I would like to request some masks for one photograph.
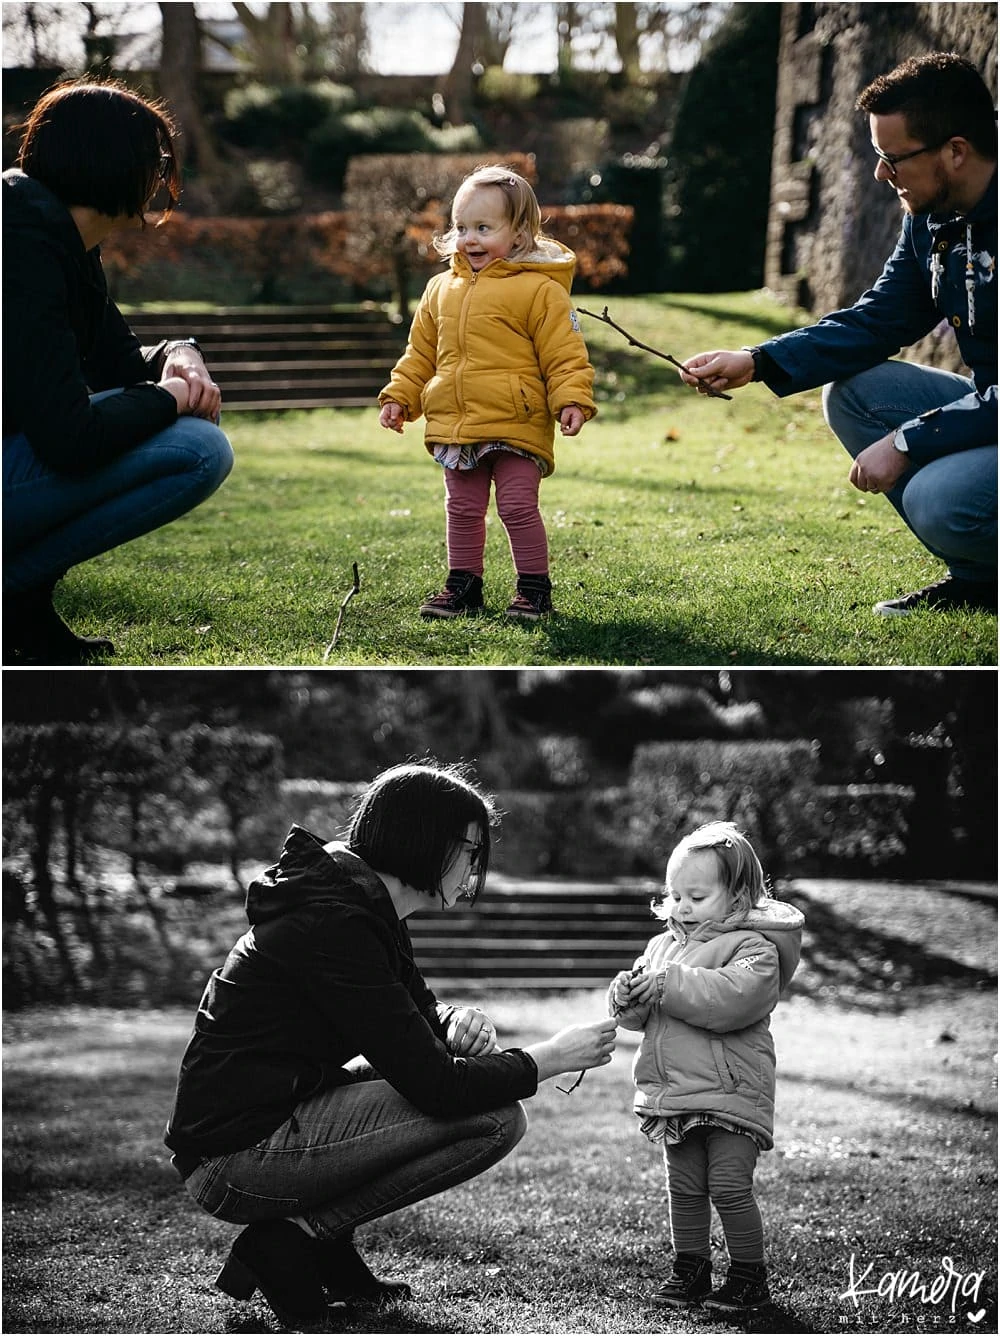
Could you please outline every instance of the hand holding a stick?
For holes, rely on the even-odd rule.
[[[751,352],[744,350],[715,350],[701,353],[687,360],[680,372],[681,379],[687,384],[696,388],[698,393],[710,395],[724,389],[738,389],[750,382],[754,374],[754,364]]]

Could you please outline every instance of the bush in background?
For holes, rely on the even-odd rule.
[[[818,760],[816,750],[809,741],[785,742],[668,742],[643,745],[635,753],[630,780],[629,844],[639,872],[661,873],[674,846],[684,835],[703,823],[720,820],[732,821],[747,833],[768,873],[775,878],[800,865],[817,842],[812,803]]]
[[[231,90],[226,94],[220,128],[224,138],[237,146],[271,150],[284,149],[300,151],[303,140],[329,118],[348,112],[356,106],[356,96],[351,88],[328,81],[288,86],[272,86],[253,82]]]
[[[732,7],[691,72],[683,94],[668,151],[670,161],[667,206],[669,240],[663,290],[691,292],[715,292],[753,289],[762,285],[770,191],[770,168],[776,97],[777,63],[781,9],[780,5],[737,3]]]

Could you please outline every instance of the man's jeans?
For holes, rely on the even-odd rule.
[[[953,577],[979,582],[995,582],[997,565],[997,448],[995,444],[946,455],[920,467],[910,466],[886,497],[928,551],[946,562]],[[972,381],[959,375],[911,363],[892,361],[823,388],[823,407],[826,420],[853,459],[868,446],[920,414],[968,395],[974,388]]]
[[[218,425],[187,415],[95,471],[81,475],[56,473],[38,459],[24,434],[3,438],[3,545],[5,594],[52,586],[69,568],[173,521],[199,504],[219,487],[232,467],[234,452]],[[120,391],[108,391],[92,396],[95,400]]]
[[[322,1093],[300,1104],[292,1118],[253,1148],[204,1161],[185,1182],[188,1192],[212,1216],[238,1225],[282,1217],[303,1217],[318,1237],[333,1238],[348,1234],[357,1226],[443,1191],[483,1172],[510,1152],[526,1131],[527,1119],[519,1102],[467,1117],[441,1118],[426,1116],[381,1079],[369,1079]]]

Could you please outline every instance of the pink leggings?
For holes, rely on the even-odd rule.
[[[541,473],[533,460],[502,450],[487,455],[476,467],[466,470],[444,468],[447,549],[449,568],[483,575],[486,526],[491,480],[495,485],[497,511],[507,534],[515,570],[519,574],[548,574],[547,536],[538,506],[538,495]]]

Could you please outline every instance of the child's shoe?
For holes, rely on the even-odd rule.
[[[732,1262],[725,1283],[705,1301],[705,1308],[728,1314],[741,1315],[758,1311],[771,1303],[771,1299],[766,1278],[767,1273],[765,1264]]]
[[[699,1303],[712,1289],[711,1260],[694,1254],[676,1253],[671,1274],[653,1295],[652,1303],[662,1306],[684,1308]]]
[[[420,616],[430,618],[453,618],[463,615],[472,615],[483,608],[483,582],[481,577],[470,571],[449,571],[444,590],[428,597],[420,607]]]
[[[512,618],[533,621],[553,612],[551,593],[551,582],[548,575],[518,575],[515,598],[506,610],[506,616]]]

